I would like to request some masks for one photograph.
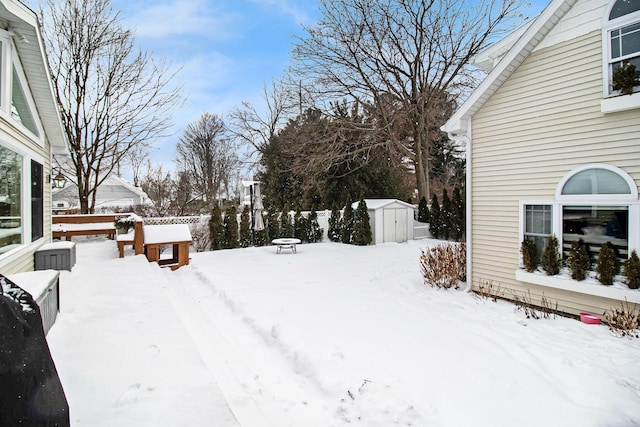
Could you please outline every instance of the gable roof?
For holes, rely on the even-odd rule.
[[[448,133],[451,139],[468,134],[470,119],[522,63],[535,48],[542,41],[578,0],[553,0],[529,25],[525,25],[524,31],[478,87],[440,129]],[[500,54],[499,50],[509,46],[513,39],[509,39],[506,43],[496,43],[494,49],[490,48],[483,52],[487,62],[493,55],[497,58]]]
[[[414,209],[414,206],[410,204],[400,200],[396,199],[364,199],[368,209],[373,210],[381,209],[391,205],[397,205],[403,207],[410,208]],[[357,201],[352,203],[352,209],[357,209],[358,205],[359,205],[359,201]]]
[[[15,43],[21,63],[27,79],[40,119],[53,154],[67,154],[68,150],[66,142],[66,137],[62,126],[60,114],[54,92],[44,46],[37,15],[25,5],[17,1],[0,0],[0,19],[3,26],[12,31],[18,36]]]

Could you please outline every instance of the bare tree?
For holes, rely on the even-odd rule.
[[[149,54],[136,50],[132,31],[121,26],[118,13],[113,11],[109,0],[48,0],[40,11],[44,25],[43,32],[56,94],[71,153],[71,162],[58,159],[58,163],[70,166],[65,172],[77,182],[81,213],[94,212],[96,189],[134,147],[148,144],[156,138],[164,135],[170,125],[171,112],[181,101],[180,91],[169,84],[174,75],[164,63],[154,61]]]
[[[235,169],[239,163],[235,145],[228,136],[224,122],[219,116],[208,113],[203,113],[198,120],[188,125],[177,146],[177,163],[179,171],[184,173],[192,180],[195,193],[190,196],[203,198],[207,204],[211,205],[213,201],[217,200],[222,190],[226,189],[229,181]]]
[[[271,140],[283,126],[294,107],[291,92],[286,85],[278,81],[273,81],[270,87],[264,84],[262,96],[265,102],[265,110],[264,114],[259,113],[255,106],[248,102],[242,102],[240,106],[236,106],[228,116],[229,120],[229,130],[239,143],[249,148],[248,160],[254,157],[256,153],[262,155]]]
[[[315,27],[307,28],[307,36],[299,40],[293,51],[295,73],[327,97],[347,97],[363,105],[370,105],[378,111],[378,127],[387,131],[389,137],[383,142],[378,138],[371,138],[378,144],[383,143],[413,160],[419,197],[429,197],[429,132],[440,125],[437,111],[442,110],[475,83],[474,72],[467,67],[467,62],[516,19],[520,0],[320,0],[322,17]],[[398,128],[397,120],[403,120],[408,128],[406,138],[399,138],[393,130]],[[395,104],[395,108],[389,108],[390,103]]]
[[[153,165],[150,161],[146,161],[146,170],[141,177],[140,184],[142,189],[149,197],[153,203],[152,215],[165,216],[174,214],[174,207],[176,195],[176,184],[170,173],[164,171],[162,165]]]
[[[145,163],[149,157],[149,148],[147,145],[139,144],[130,149],[127,155],[126,161],[128,162],[132,172],[134,184],[136,187],[140,187],[140,182],[142,175],[142,169]]]

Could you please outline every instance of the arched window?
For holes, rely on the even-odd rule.
[[[559,183],[556,190],[556,200],[561,201],[571,201],[576,200],[580,201],[613,200],[620,201],[637,200],[638,196],[637,187],[631,177],[624,171],[616,167],[604,164],[589,164],[575,169],[568,173]]]
[[[604,18],[603,27],[605,46],[603,46],[603,56],[606,62],[605,67],[606,75],[605,82],[605,95],[613,95],[621,93],[621,89],[614,86],[613,75],[619,67],[629,64],[636,66],[636,77],[640,77],[640,0],[615,0],[611,5]],[[634,92],[640,91],[640,86],[636,85],[633,89]]]

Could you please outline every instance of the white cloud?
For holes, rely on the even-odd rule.
[[[197,35],[212,39],[228,38],[234,33],[233,26],[233,15],[223,13],[206,0],[170,0],[161,2],[156,1],[136,4],[135,9],[130,6],[126,8],[131,10],[129,15],[124,17],[126,25],[136,29],[136,37],[159,38],[164,38],[182,35]]]
[[[311,10],[310,3],[315,5],[315,1],[311,2],[307,0],[251,0],[253,3],[275,7],[280,10],[283,14],[291,16],[296,24],[308,25],[312,23],[313,19],[309,12]]]

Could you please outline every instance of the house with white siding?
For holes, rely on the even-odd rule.
[[[533,240],[542,248],[548,236],[556,235],[565,254],[572,241],[583,239],[593,249],[609,240],[624,258],[634,250],[640,253],[640,202],[637,194],[640,181],[640,87],[635,86],[630,95],[614,89],[612,74],[623,63],[628,62],[640,69],[640,0],[553,0],[538,17],[510,36],[490,47],[476,58],[476,64],[488,72],[488,76],[442,128],[453,139],[467,143],[467,208],[468,280],[474,288],[491,283],[506,290],[506,296],[530,292],[533,302],[540,302],[543,296],[563,311],[574,314],[584,311],[600,314],[626,300],[640,304],[640,290],[632,290],[623,285],[605,286],[594,280],[581,282],[542,273],[528,273],[521,268],[520,244],[525,238]]]
[[[0,0],[0,227],[0,273],[5,274],[34,270],[34,252],[44,244],[51,241],[51,154],[64,154],[68,152],[59,112],[53,89],[38,20],[36,14],[20,2],[13,0]]]
[[[143,190],[124,179],[112,173],[99,185],[96,191],[96,199],[95,208],[96,212],[112,212],[118,210],[130,210],[143,206],[147,206],[153,204],[151,200]],[[63,188],[58,188],[53,190],[53,209],[54,213],[60,212],[79,211],[79,201],[77,185],[69,180]]]

